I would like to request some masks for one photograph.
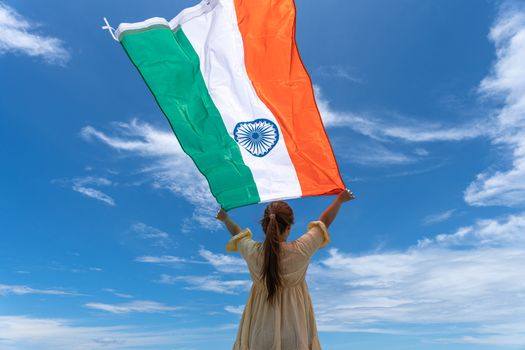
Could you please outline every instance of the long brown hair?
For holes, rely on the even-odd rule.
[[[268,303],[273,304],[276,292],[282,285],[280,270],[280,252],[281,254],[280,240],[281,236],[286,230],[290,226],[294,223],[294,216],[293,211],[287,203],[282,201],[276,201],[269,204],[264,211],[264,215],[261,221],[262,228],[266,235],[264,243],[264,263],[262,269],[262,273],[264,277],[268,295]]]

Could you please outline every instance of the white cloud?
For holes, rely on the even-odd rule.
[[[503,105],[496,114],[496,123],[491,129],[493,143],[506,151],[510,165],[507,170],[503,170],[496,166],[478,175],[475,181],[471,183],[465,191],[464,196],[467,203],[478,206],[493,205],[515,206],[525,204],[525,64],[525,7],[505,7],[501,12],[499,17],[490,31],[489,38],[495,45],[497,58],[491,74],[481,82],[479,89],[487,98],[494,98],[503,103]]]
[[[203,264],[206,262],[188,259],[176,256],[168,255],[163,255],[159,256],[140,256],[135,259],[135,261],[145,263],[150,263],[166,265],[174,266],[178,266],[189,263],[198,264]]]
[[[65,186],[63,185],[71,186],[71,189],[86,196],[103,202],[114,207],[116,204],[113,198],[98,189],[94,188],[94,186],[111,186],[113,185],[112,181],[106,178],[102,177],[84,176],[86,177],[77,177],[70,180],[59,179],[57,180],[52,180],[51,183],[55,183]]]
[[[115,201],[111,197],[99,190],[82,186],[75,186],[75,184],[72,188],[73,190],[82,194],[88,197],[96,199],[101,201],[109,205],[113,206],[115,205]]]
[[[525,328],[525,322],[514,322],[516,323],[503,324],[480,327],[473,335],[465,336],[459,338],[460,342],[468,344],[490,345],[507,346],[522,346],[525,342],[525,334],[523,331]],[[438,339],[442,342],[458,342],[458,339]]]
[[[488,246],[511,246],[518,247],[521,245],[525,248],[525,213],[515,215],[510,215],[499,220],[495,219],[485,219],[477,220],[474,225],[462,227],[452,234],[439,234],[433,239],[425,239],[419,242],[420,247],[428,246],[430,244],[438,244],[442,246],[465,246],[469,245]]]
[[[173,245],[168,233],[151,226],[149,226],[143,223],[139,222],[132,225],[131,229],[136,233],[142,238],[147,240],[151,240],[155,246],[166,247]]]
[[[330,78],[337,78],[349,81],[356,83],[363,83],[363,80],[351,72],[349,68],[341,66],[335,65],[329,66],[320,66],[315,72],[320,76]]]
[[[339,145],[343,143],[339,139],[335,139],[333,143],[336,150],[341,147],[340,157],[352,164],[358,164],[368,166],[404,165],[414,163],[421,159],[418,157],[410,155],[395,151],[376,142],[362,142],[354,141],[351,147],[343,147]],[[344,141],[346,145],[349,141]]]
[[[311,265],[308,278],[320,331],[359,332],[369,332],[371,328],[376,332],[387,333],[416,328],[429,341],[442,341],[458,343],[486,341],[493,344],[525,345],[525,328],[508,326],[524,324],[521,315],[525,315],[525,234],[525,213],[496,220],[480,220],[449,235],[439,235],[404,251],[384,252],[357,255],[344,253],[336,249],[330,249],[327,257]],[[440,335],[447,334],[447,340],[440,339]]]
[[[140,256],[134,259],[138,262],[165,265],[173,267],[179,267],[185,264],[208,264],[214,267],[218,271],[228,273],[246,273],[247,271],[246,264],[244,260],[240,258],[228,255],[214,253],[204,248],[199,248],[199,255],[205,260],[196,260],[170,255],[148,256]]]
[[[226,312],[228,312],[239,315],[242,315],[243,311],[244,311],[245,305],[233,306],[229,305],[224,308]]]
[[[36,289],[28,286],[22,285],[12,285],[0,284],[0,295],[8,295],[12,294],[17,295],[36,294],[53,295],[77,295],[76,293],[69,291],[53,289]]]
[[[119,297],[124,298],[133,298],[133,296],[129,294],[121,293],[115,290],[116,289],[108,288],[104,288],[103,291],[107,292]]]
[[[456,209],[451,209],[446,211],[433,214],[426,216],[422,221],[424,225],[428,225],[437,223],[445,221],[449,219],[456,211]]]
[[[314,88],[317,104],[321,114],[325,127],[345,127],[350,128],[354,131],[361,134],[377,140],[384,141],[395,139],[410,142],[456,141],[466,140],[488,135],[490,129],[488,120],[476,121],[469,124],[457,127],[447,127],[438,123],[420,120],[414,120],[391,113],[394,120],[390,120],[380,119],[370,115],[359,115],[351,112],[334,110],[323,94],[320,86],[314,85]]]
[[[429,153],[426,149],[419,147],[417,148],[413,151],[414,153],[415,154],[421,156],[425,156],[429,155]]]
[[[141,256],[136,258],[135,261],[139,262],[148,263],[170,264],[178,264],[185,263],[188,261],[184,258],[174,256],[166,255],[165,255],[163,256]]]
[[[84,306],[92,309],[104,311],[116,314],[135,313],[157,313],[162,312],[179,310],[180,307],[169,306],[164,304],[153,301],[143,300],[136,300],[131,302],[115,304],[97,303],[86,303]]]
[[[159,349],[167,346],[179,349],[187,349],[201,343],[216,342],[228,344],[234,336],[236,325],[225,324],[212,327],[167,329],[156,326],[154,330],[148,329],[143,329],[137,326],[83,326],[77,321],[65,319],[41,318],[33,318],[25,316],[8,315],[0,317],[0,344],[4,350],[26,349],[53,350],[87,349],[91,350],[114,349]]]
[[[216,269],[221,272],[230,273],[247,273],[247,267],[246,263],[243,259],[230,255],[220,254],[216,254],[208,250],[201,248],[199,251],[200,256],[202,257],[210,264]]]
[[[35,34],[34,29],[37,25],[33,22],[24,18],[12,8],[1,2],[0,3],[0,54],[11,53],[23,54],[35,57],[42,57],[47,63],[64,64],[69,60],[70,56],[69,52],[65,49],[62,41],[56,38]]]
[[[142,123],[133,119],[130,123],[114,123],[114,131],[117,136],[111,136],[90,126],[84,127],[81,131],[81,136],[88,140],[97,140],[117,151],[124,152],[131,156],[141,156],[146,162],[145,166],[141,169],[141,173],[146,175],[151,181],[153,188],[166,189],[183,198],[194,206],[193,216],[190,222],[204,227],[212,230],[220,228],[219,222],[213,217],[219,206],[211,194],[207,181],[198,170],[192,161],[182,150],[176,138],[168,127],[164,130],[158,129],[146,123]]]
[[[184,289],[192,290],[196,290],[219,293],[222,294],[238,294],[249,289],[252,283],[250,280],[223,280],[214,275],[206,276],[173,276],[165,274],[162,274],[159,283],[168,284],[178,284],[179,281],[187,285]]]

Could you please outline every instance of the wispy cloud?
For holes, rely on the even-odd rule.
[[[431,214],[423,218],[422,222],[424,225],[428,225],[437,223],[445,221],[449,219],[456,211],[456,209],[451,209],[449,210],[437,213]]]
[[[153,242],[153,245],[161,247],[167,247],[173,244],[168,233],[154,227],[145,224],[140,222],[132,225],[131,229],[141,238]]]
[[[199,250],[199,255],[205,260],[198,260],[170,255],[162,255],[156,256],[148,255],[136,257],[135,261],[139,262],[163,265],[173,267],[180,267],[186,264],[203,264],[210,265],[218,271],[228,273],[247,273],[245,260],[233,256],[214,253],[202,247]]]
[[[243,311],[244,311],[245,305],[233,306],[229,305],[224,308],[227,312],[239,315],[242,315]]]
[[[474,225],[461,227],[455,232],[451,234],[437,234],[434,239],[425,239],[419,242],[420,247],[432,244],[437,244],[441,246],[465,246],[469,245],[484,246],[499,246],[520,247],[525,248],[525,213],[514,215],[509,215],[506,217],[498,219],[481,219],[476,221]]]
[[[335,138],[333,144],[336,150],[341,149],[340,153],[340,158],[352,164],[356,164],[374,167],[380,167],[390,165],[404,165],[414,163],[422,159],[422,156],[407,154],[397,151],[391,150],[393,149],[374,141],[354,141],[350,147],[347,146],[348,141],[342,141],[341,139]],[[346,146],[341,145],[346,144]]]
[[[229,343],[234,334],[237,325],[225,324],[209,327],[168,329],[159,327],[153,330],[130,325],[124,326],[100,326],[82,325],[77,321],[66,319],[42,318],[35,318],[24,316],[8,315],[10,316],[0,316],[0,337],[3,348],[7,350],[22,349],[56,350],[79,349],[101,350],[106,349],[158,349],[167,347],[181,349],[190,349],[197,344],[213,342]]]
[[[185,289],[192,290],[196,290],[219,293],[222,294],[238,294],[249,289],[252,282],[249,280],[223,280],[218,276],[214,275],[204,276],[173,276],[165,274],[162,274],[160,278],[157,282],[165,284],[176,284],[181,283],[186,285]]]
[[[113,185],[112,181],[104,177],[83,176],[85,177],[78,177],[71,179],[56,179],[51,181],[51,183],[57,184],[68,187],[71,186],[71,189],[86,196],[103,202],[111,206],[115,206],[116,204],[114,199],[100,190],[93,187],[107,186],[111,186]]]
[[[43,58],[47,63],[64,64],[71,58],[69,52],[65,49],[64,44],[61,40],[53,37],[36,34],[34,29],[39,26],[33,21],[29,20],[18,14],[15,10],[4,3],[0,1],[0,54],[11,53],[23,54],[35,57]]]
[[[421,240],[419,244],[402,251],[380,252],[359,255],[344,253],[337,249],[330,249],[327,257],[312,265],[309,274],[309,284],[316,310],[317,321],[321,331],[358,332],[369,332],[372,327],[375,332],[387,333],[415,327],[429,341],[438,341],[439,334],[458,335],[447,339],[447,342],[461,343],[476,339],[481,343],[483,339],[499,339],[502,344],[525,345],[525,328],[509,326],[523,324],[521,316],[525,313],[525,256],[523,248],[525,244],[525,214],[513,215],[497,220],[479,220],[471,226],[462,228],[452,234],[439,235],[431,239]],[[455,327],[451,333],[449,327]],[[491,333],[485,333],[489,328]]]
[[[488,135],[488,130],[490,130],[490,120],[477,120],[465,125],[459,126],[445,126],[439,123],[412,119],[391,112],[388,118],[381,118],[371,115],[361,115],[348,111],[339,111],[332,108],[329,101],[324,95],[319,86],[314,86],[316,99],[325,127],[344,127],[352,129],[353,131],[379,141],[398,140],[409,142],[461,141]]]
[[[514,206],[525,204],[525,67],[523,63],[525,59],[525,6],[512,2],[506,2],[497,20],[491,29],[489,36],[496,48],[497,59],[490,75],[481,82],[479,89],[486,98],[492,98],[504,104],[495,115],[497,121],[492,129],[493,143],[503,149],[507,160],[510,165],[504,168],[496,165],[478,175],[465,191],[464,197],[468,204],[477,206],[494,205]]]
[[[132,295],[119,292],[117,290],[110,288],[104,288],[103,291],[110,293],[118,297],[125,298],[133,298],[133,296]]]
[[[108,195],[99,190],[82,186],[73,186],[73,190],[82,194],[88,197],[96,199],[101,201],[109,205],[113,206],[115,205],[115,201]]]
[[[322,66],[318,67],[315,71],[316,74],[321,77],[332,78],[336,78],[345,80],[360,84],[364,82],[363,79],[360,78],[347,67],[336,65],[331,65],[329,66]]]
[[[228,273],[247,273],[247,268],[246,263],[243,259],[230,255],[221,254],[217,254],[203,248],[202,247],[199,251],[200,256],[202,257],[218,271]]]
[[[110,135],[98,130],[91,126],[84,127],[81,131],[81,135],[84,139],[100,141],[114,150],[125,153],[130,156],[139,156],[146,162],[140,172],[148,177],[154,188],[166,189],[183,198],[194,206],[194,212],[189,222],[212,230],[220,228],[219,223],[213,217],[219,206],[211,194],[206,180],[190,159],[182,150],[173,133],[167,128],[163,130],[154,127],[146,123],[142,123],[133,119],[130,123],[113,123],[113,129],[114,135]]]
[[[135,261],[145,263],[149,263],[165,265],[172,266],[180,266],[186,264],[205,264],[205,261],[199,261],[185,258],[171,255],[162,255],[160,256],[140,256],[134,259]]]
[[[18,295],[34,294],[53,295],[77,295],[77,293],[70,291],[55,289],[38,289],[23,285],[12,285],[0,284],[0,295],[11,295],[9,294]]]
[[[413,153],[419,156],[425,156],[429,155],[429,153],[426,149],[419,147],[415,149],[414,148]]]
[[[107,312],[116,314],[137,313],[156,313],[169,311],[173,311],[181,309],[180,307],[169,306],[158,302],[145,300],[136,300],[131,302],[115,304],[99,303],[86,303],[84,306],[88,308]]]

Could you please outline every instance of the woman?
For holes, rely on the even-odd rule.
[[[345,189],[321,215],[318,221],[309,222],[307,232],[295,241],[287,242],[294,219],[293,211],[286,202],[278,201],[270,203],[265,210],[261,223],[265,236],[264,243],[253,241],[250,229],[242,230],[228,215],[224,210],[219,211],[217,218],[225,224],[232,236],[225,249],[230,252],[239,251],[247,263],[253,284],[242,316],[233,350],[314,350],[321,349],[318,337],[312,304],[305,278],[310,258],[317,250],[331,242],[327,229],[335,218],[342,204],[354,198],[353,193]]]

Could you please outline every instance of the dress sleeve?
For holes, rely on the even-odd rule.
[[[229,240],[226,246],[226,252],[240,252],[242,256],[246,256],[251,248],[255,243],[252,239],[252,232],[247,228],[234,236]]]
[[[304,255],[311,256],[319,249],[327,245],[331,240],[327,229],[325,224],[321,221],[313,221],[308,224],[308,231],[299,238],[296,241],[299,249]]]

